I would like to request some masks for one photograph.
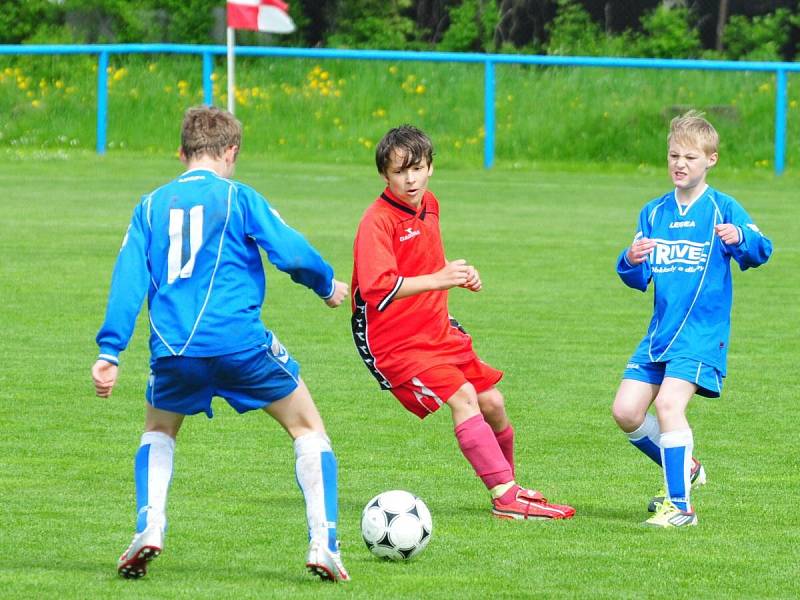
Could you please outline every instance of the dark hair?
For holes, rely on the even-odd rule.
[[[429,137],[421,130],[411,125],[405,124],[388,131],[377,145],[375,160],[379,174],[385,174],[391,159],[392,152],[399,150],[404,151],[405,157],[402,167],[405,168],[420,163],[423,159],[427,159],[428,165],[432,165],[433,155],[433,146]]]
[[[241,123],[229,112],[210,106],[198,106],[187,109],[183,121],[181,133],[181,148],[185,157],[190,160],[205,154],[213,158],[220,158],[228,147],[241,145],[242,129]]]

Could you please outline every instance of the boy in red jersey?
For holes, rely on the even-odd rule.
[[[426,187],[433,170],[431,141],[423,132],[409,124],[390,130],[376,147],[376,167],[388,186],[362,216],[354,244],[354,269],[352,283],[352,333],[360,356],[383,388],[390,390],[406,409],[423,419],[445,404],[450,408],[459,447],[491,494],[495,517],[511,519],[562,519],[574,516],[573,507],[548,503],[540,492],[523,488],[514,481],[514,432],[505,410],[503,395],[494,387],[504,374],[480,360],[472,348],[472,339],[448,313],[447,290],[460,286],[476,293],[482,286],[478,271],[464,260],[446,261],[439,226],[439,206],[436,198]]]

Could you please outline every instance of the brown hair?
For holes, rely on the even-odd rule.
[[[719,135],[713,126],[703,117],[704,113],[694,110],[690,110],[684,114],[673,118],[670,123],[670,131],[668,137],[668,143],[674,141],[679,144],[686,146],[695,147],[701,150],[708,156],[718,151],[719,143]]]
[[[185,113],[181,131],[181,149],[186,159],[190,160],[205,154],[212,158],[220,158],[228,147],[241,145],[242,129],[241,123],[231,114],[218,108],[209,106],[196,106],[188,109]]]
[[[406,168],[419,163],[425,158],[430,166],[433,159],[433,146],[429,137],[421,130],[411,125],[404,124],[387,132],[377,145],[375,158],[378,171],[382,175],[386,173],[393,151],[401,150],[406,154],[402,167]]]

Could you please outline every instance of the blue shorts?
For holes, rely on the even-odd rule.
[[[721,396],[723,377],[718,369],[694,359],[678,358],[663,362],[635,362],[636,357],[632,357],[623,374],[623,378],[636,380],[655,385],[660,385],[665,377],[671,377],[687,381],[697,385],[697,395],[714,398]]]
[[[213,396],[221,396],[239,413],[260,409],[291,394],[298,387],[299,365],[273,335],[271,346],[266,344],[250,350],[214,357],[184,357],[176,356],[162,357],[152,361],[146,392],[146,399],[154,408],[190,416],[204,411],[209,418],[213,417],[211,402]]]

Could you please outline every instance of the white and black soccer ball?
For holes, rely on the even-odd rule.
[[[430,541],[432,530],[432,520],[429,510],[423,501],[411,493],[403,490],[393,490],[381,493],[370,500],[362,511],[361,526],[362,536],[368,549],[377,557],[393,560],[407,560],[421,553]]]

